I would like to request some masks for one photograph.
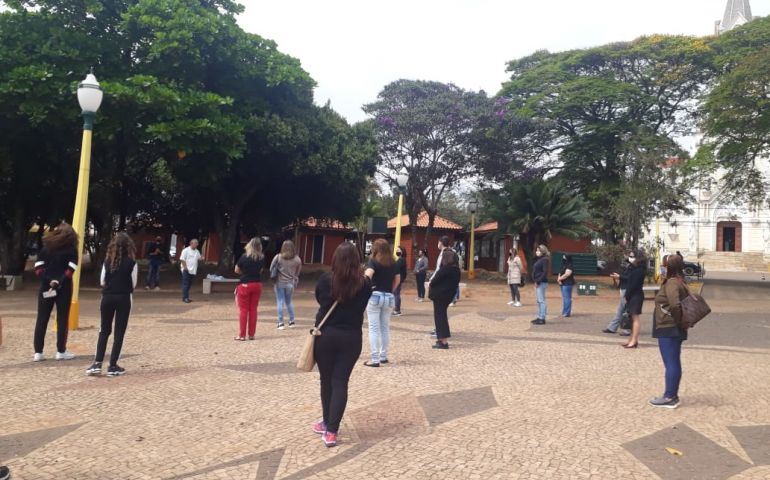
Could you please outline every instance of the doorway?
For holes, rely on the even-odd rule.
[[[717,241],[716,250],[722,252],[742,252],[742,226],[740,222],[719,222],[717,225]]]
[[[315,264],[319,264],[323,263],[323,259],[324,235],[313,235],[312,240],[312,254],[311,263]]]

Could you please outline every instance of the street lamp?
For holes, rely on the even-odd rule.
[[[470,246],[468,254],[469,258],[468,277],[470,279],[475,279],[475,271],[474,267],[475,253],[475,214],[477,210],[478,206],[478,201],[474,199],[469,202],[469,207],[471,215],[471,225],[470,242]]]
[[[394,247],[394,256],[396,256],[397,249],[400,245],[401,239],[402,217],[404,196],[405,189],[409,179],[407,171],[402,169],[395,179],[399,190],[398,213],[397,211]]]
[[[86,233],[85,229],[88,195],[90,170],[92,135],[94,120],[103,98],[103,92],[94,74],[92,70],[78,86],[77,96],[84,120],[80,162],[76,197],[72,225],[73,229],[78,233],[79,240],[78,251],[78,262],[79,268],[75,270],[73,277],[73,290],[68,322],[70,329],[77,329],[79,320],[79,294],[80,274],[82,267],[82,257]]]

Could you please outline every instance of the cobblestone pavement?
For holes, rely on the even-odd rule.
[[[432,305],[415,302],[413,289],[405,292],[404,316],[392,319],[391,365],[377,369],[355,367],[339,447],[327,449],[309,429],[320,413],[317,373],[299,373],[293,365],[315,310],[311,285],[302,285],[296,297],[299,328],[276,331],[274,298],[268,291],[261,304],[256,341],[233,342],[237,320],[231,294],[193,295],[194,304],[181,304],[177,292],[136,292],[121,364],[129,373],[121,378],[86,377],[97,336],[98,291],[83,293],[81,328],[70,335],[70,348],[78,357],[68,362],[53,362],[55,335],[49,330],[46,347],[47,362],[32,363],[32,334],[35,312],[35,292],[0,293],[4,338],[0,353],[0,463],[11,466],[14,479],[300,479],[304,478],[453,479],[620,479],[770,479],[770,291],[759,281],[748,286],[721,281],[703,289],[715,312],[693,331],[683,351],[682,406],[676,410],[656,410],[645,403],[663,390],[663,370],[657,347],[649,335],[651,305],[644,306],[642,347],[632,352],[619,347],[622,338],[600,333],[616,307],[617,293],[603,289],[598,297],[576,297],[573,318],[549,318],[547,326],[534,327],[534,294],[526,287],[523,308],[508,307],[505,285],[471,285],[466,298],[450,311],[453,336],[449,351],[431,350]],[[558,290],[549,287],[549,312],[559,312]]]

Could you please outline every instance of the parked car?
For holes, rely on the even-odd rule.
[[[702,266],[698,263],[696,263],[685,261],[683,271],[686,276],[701,276],[704,274]]]

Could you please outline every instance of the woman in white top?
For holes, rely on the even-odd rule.
[[[518,255],[517,256],[512,248],[509,252],[509,256],[507,262],[508,266],[507,279],[510,288],[512,300],[508,302],[508,305],[512,305],[516,307],[521,307],[519,287],[521,283],[523,267],[523,264]]]
[[[287,240],[282,243],[280,254],[274,257],[270,267],[271,277],[275,282],[275,289],[277,304],[277,327],[280,331],[284,329],[284,307],[289,310],[289,321],[288,326],[292,329],[295,325],[295,313],[292,301],[293,293],[298,283],[302,265],[301,259],[297,256],[295,247],[292,241]]]

